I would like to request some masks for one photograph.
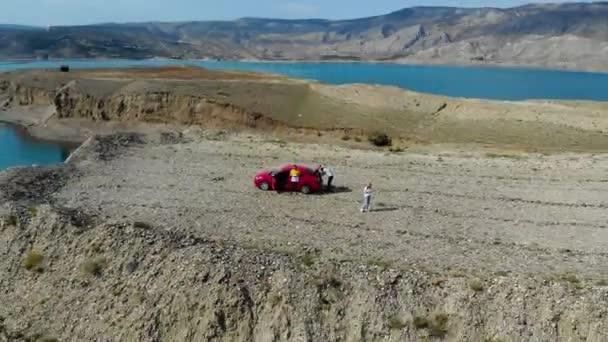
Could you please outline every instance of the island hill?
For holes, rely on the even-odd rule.
[[[608,110],[607,103],[575,101],[537,101],[507,102],[443,97],[418,93],[394,87],[358,84],[337,86],[259,73],[214,71],[193,67],[172,66],[157,68],[74,70],[68,73],[57,70],[38,70],[18,71],[0,74],[0,119],[27,125],[33,134],[48,138],[82,141],[84,136],[104,127],[106,131],[140,124],[199,125],[206,128],[239,129],[271,133],[285,137],[306,137],[311,140],[366,146],[371,136],[388,136],[396,148],[434,144],[464,144],[531,151],[606,151],[608,147],[608,117],[602,114]]]
[[[334,86],[264,74],[224,72],[193,68],[169,67],[111,70],[21,71],[0,75],[0,119],[21,123],[34,134],[86,140],[64,164],[48,167],[23,167],[0,172],[0,331],[0,341],[108,340],[127,341],[464,341],[583,340],[603,342],[608,333],[608,272],[606,204],[608,156],[594,152],[606,150],[606,103],[534,101],[516,103],[458,99],[420,94],[397,88],[366,85]],[[294,162],[312,165],[323,163],[337,167],[336,192],[319,195],[279,194],[254,188],[253,177],[259,171]],[[370,181],[375,185],[371,212],[359,213],[362,187]],[[392,147],[372,147],[379,131],[392,139]]]

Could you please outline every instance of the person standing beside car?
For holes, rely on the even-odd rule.
[[[327,176],[327,185],[326,189],[329,191],[332,191],[332,184],[335,177],[335,169],[332,167],[328,167],[324,165],[322,165],[320,169],[321,175],[323,176]]]
[[[301,173],[297,165],[293,165],[293,166],[289,173],[290,181],[291,184],[293,189],[297,189],[298,184],[299,184]]]

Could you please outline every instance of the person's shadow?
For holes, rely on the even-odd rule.
[[[321,192],[318,194],[323,195],[333,195],[347,193],[351,193],[353,190],[351,188],[344,186],[334,186],[330,189],[325,189]]]
[[[380,208],[375,208],[370,210],[370,212],[391,212],[398,211],[401,209],[397,207],[382,207]]]

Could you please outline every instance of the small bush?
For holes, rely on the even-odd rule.
[[[310,253],[307,253],[301,257],[301,260],[302,264],[308,267],[310,267],[314,265],[315,261],[315,256]]]
[[[17,226],[18,224],[18,218],[14,215],[10,215],[5,218],[5,223],[10,226]]]
[[[449,318],[447,314],[441,313],[436,313],[431,316],[429,323],[429,332],[431,336],[438,337],[443,337],[447,334],[448,330],[448,324]]]
[[[580,279],[578,279],[576,275],[572,273],[566,273],[559,275],[558,279],[562,281],[577,285],[581,283]]]
[[[138,221],[137,221],[133,223],[134,228],[148,230],[152,229],[152,225],[146,222]]]
[[[406,327],[406,326],[402,320],[396,315],[391,315],[388,319],[388,325],[389,329],[394,330],[401,330]]]
[[[60,341],[56,338],[48,336],[43,336],[36,339],[36,342],[57,342]]]
[[[389,146],[392,144],[392,140],[389,135],[383,132],[374,132],[368,136],[368,140],[373,144],[380,147]]]
[[[34,206],[32,206],[28,208],[28,211],[30,215],[30,217],[34,217],[37,216],[38,212],[38,208]]]
[[[419,316],[415,316],[413,320],[413,326],[417,329],[421,330],[422,329],[426,329],[429,325],[429,323],[426,317]]]
[[[32,250],[28,251],[23,261],[23,264],[26,269],[32,271],[40,272],[42,271],[42,267],[41,266],[43,262],[44,258],[43,254],[40,252],[36,250],[32,249]]]
[[[273,308],[277,306],[281,303],[282,300],[282,296],[279,294],[274,294],[269,297],[269,302]]]
[[[431,284],[434,286],[442,286],[446,281],[446,279],[437,277],[439,278],[434,278],[431,280]]]
[[[505,159],[522,160],[527,158],[523,155],[507,154],[491,153],[487,153],[486,156],[487,158],[494,159]]]
[[[347,135],[343,135],[341,139],[344,141],[348,141],[351,140],[351,137]]]
[[[103,270],[104,265],[105,267],[106,259],[103,257],[99,256],[90,259],[81,264],[81,271],[85,274],[89,275],[100,276]]]
[[[418,316],[415,317],[412,323],[415,328],[419,330],[424,329],[428,329],[430,336],[435,337],[443,337],[447,334],[448,330],[448,324],[449,318],[447,314],[441,313],[434,313],[428,317]]]
[[[453,278],[462,278],[466,277],[466,274],[464,272],[457,270],[453,270],[449,272],[449,276]]]
[[[369,264],[370,264],[384,270],[390,269],[393,265],[394,264],[390,261],[379,259],[374,259],[369,262]]]
[[[484,287],[481,281],[477,279],[474,279],[470,281],[469,284],[470,289],[476,292],[482,292],[484,289]]]

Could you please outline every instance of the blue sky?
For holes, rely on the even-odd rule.
[[[475,7],[481,6],[504,7],[515,6],[531,2],[523,0],[494,0],[490,1],[470,0],[345,0],[3,0],[2,9],[0,13],[0,23],[36,25],[40,26],[85,24],[105,22],[177,21],[198,20],[228,20],[242,17],[311,18],[347,19],[382,14],[406,7],[417,6],[433,6],[437,5],[448,6]],[[539,1],[543,2],[561,2],[559,1]]]

